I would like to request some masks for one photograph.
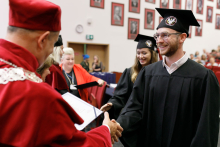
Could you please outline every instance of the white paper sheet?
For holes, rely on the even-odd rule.
[[[84,121],[84,123],[80,125],[79,124],[75,124],[75,126],[78,130],[82,130],[89,124],[97,117],[104,112],[100,110],[88,103],[82,100],[74,95],[72,95],[72,94],[68,92],[62,95],[62,96],[64,99],[76,112]]]

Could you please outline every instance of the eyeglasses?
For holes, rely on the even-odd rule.
[[[169,39],[167,38],[171,35],[179,35],[183,33],[173,33],[163,32],[161,33],[157,33],[153,35],[154,39],[157,41],[157,40],[160,36],[163,40]]]

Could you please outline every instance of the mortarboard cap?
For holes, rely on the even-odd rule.
[[[186,10],[172,9],[156,8],[156,9],[158,12],[163,18],[163,19],[157,28],[157,29],[162,28],[169,28],[175,30],[179,32],[186,33],[188,38],[189,34],[189,26],[200,26],[191,10]]]
[[[9,13],[9,26],[11,26],[28,29],[32,30],[36,30],[55,31],[60,31],[61,29],[61,10],[59,6],[45,0],[9,0],[9,8],[10,6]]]
[[[147,36],[140,34],[138,34],[134,41],[138,42],[137,49],[146,48],[148,48],[154,51],[156,51],[157,46],[156,45],[156,41],[153,37]]]
[[[60,36],[59,34],[58,40],[54,45],[54,47],[61,46],[63,45],[62,38],[61,34]]]

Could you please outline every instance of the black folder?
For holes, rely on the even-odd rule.
[[[97,86],[99,84],[95,81],[93,82],[87,83],[79,85],[75,85],[76,88],[78,89],[82,89],[94,86]]]

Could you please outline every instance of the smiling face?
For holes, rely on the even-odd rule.
[[[159,47],[160,53],[161,55],[165,55],[165,56],[169,57],[175,54],[179,47],[178,40],[179,40],[178,36],[179,37],[178,35],[170,35],[166,38],[168,39],[163,39],[162,37],[158,37],[157,41],[156,41],[158,49]],[[177,33],[176,31],[168,28],[161,28],[157,30],[157,34],[158,32],[159,34],[164,32],[173,33]]]
[[[146,48],[141,48],[143,49],[137,49],[137,58],[140,63],[142,66],[142,67],[147,65],[150,64],[152,54],[151,56],[151,54],[150,49]]]
[[[65,70],[69,70],[68,71],[72,69],[74,64],[74,56],[72,55],[67,55],[69,54],[65,55],[64,56],[62,60],[63,69]]]

